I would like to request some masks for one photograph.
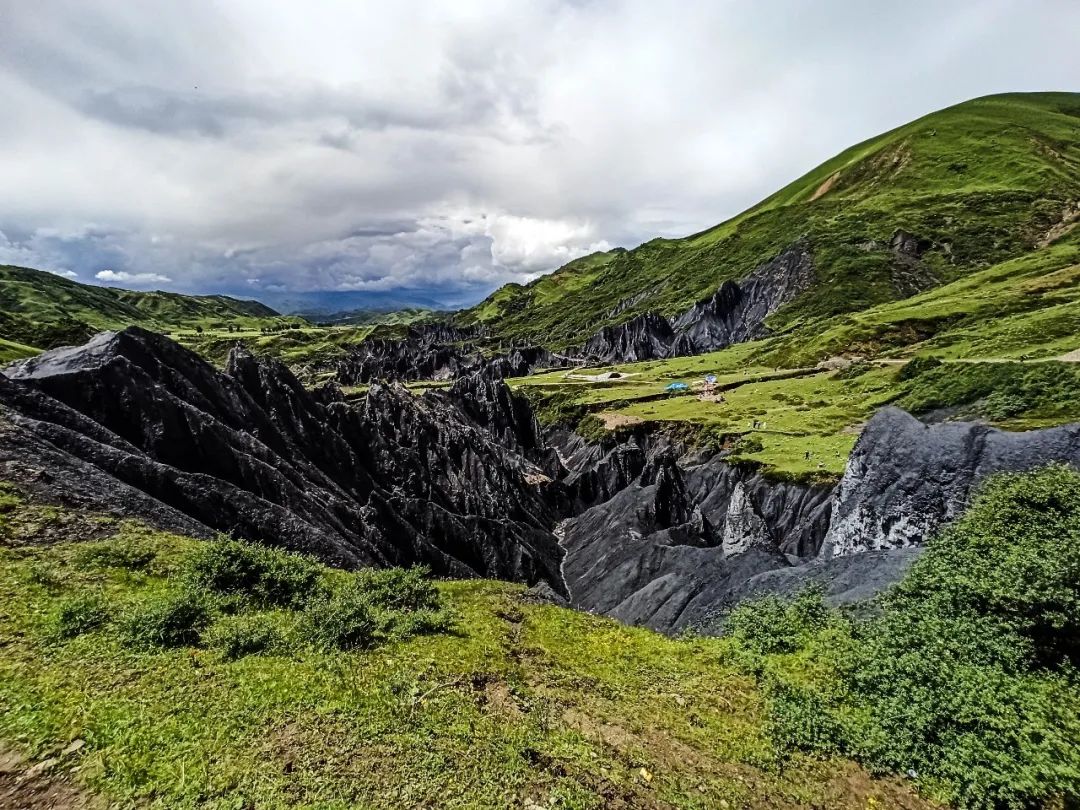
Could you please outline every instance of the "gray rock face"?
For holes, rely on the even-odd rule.
[[[765,319],[811,286],[815,276],[812,256],[807,244],[800,242],[787,249],[774,259],[756,268],[741,282],[726,281],[711,298],[697,304],[674,320],[673,327],[676,334],[673,354],[686,355],[718,350],[732,344],[760,337],[765,333]]]
[[[825,557],[844,556],[872,550],[909,547],[923,543],[943,524],[962,513],[977,483],[994,472],[1027,470],[1057,461],[1080,467],[1080,424],[1026,432],[1005,432],[976,423],[949,423],[926,425],[898,408],[886,408],[878,412],[866,426],[853,451],[837,491],[830,524],[822,552]]]
[[[617,362],[631,362],[668,356],[675,335],[667,319],[656,313],[649,312],[638,316],[620,325],[604,327],[584,344],[579,354],[590,362],[605,364]]]
[[[696,304],[670,322],[656,313],[646,313],[616,326],[605,327],[586,342],[579,354],[590,362],[607,364],[695,354],[715,350],[764,335],[764,319],[811,286],[814,279],[814,265],[808,245],[800,241],[787,249],[774,259],[756,268],[741,282],[725,281],[713,296]]]
[[[703,624],[727,606],[748,580],[762,572],[791,567],[789,557],[804,549],[816,554],[828,524],[832,489],[772,483],[751,471],[732,466],[717,458],[676,460],[672,447],[652,447],[640,474],[611,498],[592,507],[565,523],[563,572],[573,605],[667,632]]]
[[[768,525],[757,511],[744,486],[743,481],[738,481],[731,495],[725,520],[721,545],[724,555],[730,557],[744,553],[754,546],[770,547],[774,545]]]
[[[234,350],[224,374],[170,340],[137,328],[100,335],[85,347],[55,351],[8,368],[0,380],[0,469],[54,500],[144,517],[162,526],[204,535],[217,531],[306,552],[343,567],[423,563],[448,576],[491,576],[528,582],[546,580],[561,589],[560,550],[551,529],[558,517],[537,483],[544,472],[524,454],[534,437],[535,425],[514,412],[514,403],[503,383],[477,383],[468,391],[472,417],[447,394],[417,398],[401,387],[374,385],[360,407],[340,402],[331,390],[307,392],[284,366]]]

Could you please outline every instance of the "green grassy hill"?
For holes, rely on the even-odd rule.
[[[485,322],[497,335],[530,338],[556,347],[579,342],[600,328],[652,309],[671,316],[710,294],[725,280],[741,278],[800,238],[808,239],[814,253],[818,284],[774,316],[769,325],[779,333],[835,316],[886,304],[1016,258],[1051,243],[1068,232],[1080,216],[1080,93],[1005,94],[973,100],[932,114],[846,150],[742,214],[711,229],[683,239],[655,239],[636,248],[586,256],[525,286],[509,285],[458,317],[465,323]],[[916,264],[897,261],[888,244],[899,228],[922,239],[927,250]]]
[[[264,326],[278,326],[303,323],[302,319],[283,317],[263,304],[218,295],[194,296],[159,291],[139,292],[83,284],[49,273],[22,267],[0,266],[0,338],[17,346],[0,345],[0,359],[10,359],[33,351],[80,342],[94,332],[136,324],[164,332],[207,330],[223,330],[229,327],[257,330]]]

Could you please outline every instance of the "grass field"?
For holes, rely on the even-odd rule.
[[[897,781],[878,781],[842,758],[779,757],[766,732],[764,702],[753,678],[725,661],[726,642],[717,639],[673,640],[592,615],[520,601],[521,586],[484,581],[438,583],[438,594],[453,618],[447,630],[359,649],[327,651],[296,642],[245,655],[227,654],[216,640],[237,623],[263,623],[291,639],[300,614],[285,608],[266,609],[222,601],[199,638],[173,648],[131,647],[127,620],[176,590],[183,568],[206,543],[153,531],[138,524],[26,504],[7,488],[0,521],[0,752],[22,756],[23,768],[41,762],[37,784],[49,780],[127,807],[316,807],[579,808],[638,807],[859,808],[928,806]],[[323,571],[323,578],[345,581],[352,575]]]

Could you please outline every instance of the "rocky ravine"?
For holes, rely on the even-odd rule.
[[[560,355],[540,346],[515,346],[487,357],[476,347],[485,336],[481,329],[461,329],[437,323],[411,327],[403,340],[376,339],[365,341],[338,364],[336,380],[346,386],[381,380],[446,380],[481,371],[503,377],[523,376],[540,369],[565,367],[577,363],[610,364],[691,355],[719,349],[765,335],[765,319],[811,286],[814,280],[813,258],[808,245],[801,240],[749,273],[742,281],[725,281],[715,294],[670,320],[654,312],[647,312],[620,324],[602,328],[581,346]]]
[[[399,386],[373,385],[361,404],[345,403],[333,386],[306,391],[283,365],[234,350],[224,374],[165,337],[135,328],[99,335],[83,347],[56,350],[8,367],[0,378],[0,476],[56,502],[140,517],[162,527],[204,536],[219,532],[308,552],[339,566],[427,564],[441,575],[494,577],[545,585],[577,606],[671,633],[689,627],[715,631],[728,607],[752,594],[793,591],[818,581],[833,602],[861,601],[900,577],[934,529],[957,514],[984,475],[1060,461],[1080,466],[1080,425],[1012,435],[973,424],[924,425],[896,408],[883,410],[868,423],[838,487],[810,487],[772,481],[752,469],[730,465],[719,455],[697,455],[646,432],[613,447],[588,444],[571,432],[543,433],[527,404],[491,375],[469,374],[446,391],[415,396]]]

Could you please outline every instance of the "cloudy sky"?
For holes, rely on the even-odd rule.
[[[575,0],[524,2],[310,0],[304,3],[264,0],[0,0],[0,261],[47,269],[86,281],[130,287],[257,295],[310,290],[413,291],[451,305],[474,300],[506,281],[525,281],[589,251],[693,232],[731,216],[844,147],[930,111],[978,95],[1011,90],[1080,90],[1080,3],[1075,0],[829,0],[701,0]]]

